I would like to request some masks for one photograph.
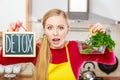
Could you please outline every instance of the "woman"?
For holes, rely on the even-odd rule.
[[[79,45],[77,41],[65,41],[65,38],[68,33],[70,30],[68,19],[68,18],[64,11],[63,11],[59,9],[52,9],[45,14],[42,20],[43,30],[44,30],[44,34],[43,38],[38,41],[36,47],[36,52],[37,56],[34,58],[3,58],[1,54],[1,56],[0,63],[4,65],[19,63],[24,62],[31,62],[36,65],[35,71],[34,80],[78,80],[80,68],[85,61],[93,61],[106,64],[110,64],[111,65],[115,63],[116,61],[114,53],[109,51],[110,50],[106,49],[104,54],[90,54],[84,55],[86,54],[81,54],[79,49]],[[100,31],[104,33],[105,33],[106,30],[104,29],[102,25],[97,23],[98,24],[92,25],[90,25],[90,27],[93,33],[94,32]],[[22,25],[19,21],[17,24],[17,28],[15,28],[16,26],[16,24],[11,24],[8,30],[9,31],[18,31],[21,25]]]

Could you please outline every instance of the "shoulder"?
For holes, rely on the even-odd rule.
[[[72,40],[73,41],[68,41],[68,47],[72,49],[78,49],[78,41]]]
[[[82,41],[73,40],[72,41],[68,41],[68,45],[73,46],[77,46],[78,48],[78,46],[81,42]]]
[[[82,41],[69,41],[68,48],[69,46],[69,49],[73,50],[80,54],[82,46]]]
[[[70,40],[72,41],[68,41],[68,43],[69,45],[76,44],[79,42],[75,40]]]

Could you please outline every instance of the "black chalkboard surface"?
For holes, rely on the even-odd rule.
[[[3,56],[6,57],[35,57],[35,49],[36,51],[35,46],[36,48],[35,44],[36,46],[35,41],[35,33],[33,32],[4,32],[3,35]]]

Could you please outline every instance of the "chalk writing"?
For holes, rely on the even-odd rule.
[[[20,55],[32,55],[34,53],[35,49],[35,46],[34,43],[35,45],[34,40],[34,34],[30,33],[32,34],[28,33],[30,34],[26,33],[22,34],[24,33],[15,33],[17,34],[13,33],[8,33],[4,35],[4,43],[5,41],[4,48],[5,50],[4,51],[6,55],[17,55],[15,54]]]

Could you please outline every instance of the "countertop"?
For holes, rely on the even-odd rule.
[[[32,76],[19,76],[19,78],[13,79],[4,79],[6,78],[2,79],[0,77],[0,80],[33,80]],[[120,77],[103,77],[103,80],[120,80]],[[100,80],[100,79],[99,78],[99,80]]]

